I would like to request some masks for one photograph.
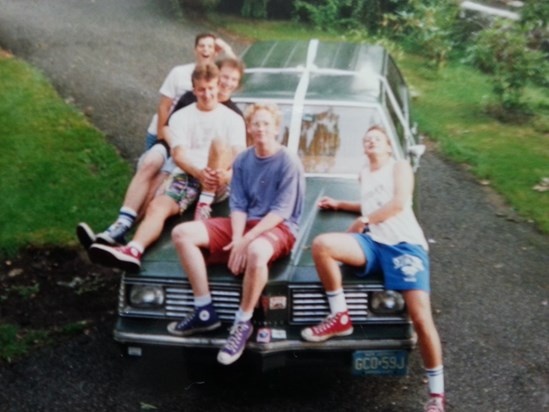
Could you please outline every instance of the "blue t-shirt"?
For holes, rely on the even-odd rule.
[[[299,220],[303,211],[305,191],[305,180],[303,168],[299,159],[284,147],[270,157],[261,158],[256,155],[254,147],[250,147],[238,155],[233,164],[233,174],[231,185],[230,205],[231,211],[238,211],[246,213],[248,220],[254,220],[261,219],[269,213],[273,213],[284,219],[284,223],[294,235],[297,235]]]

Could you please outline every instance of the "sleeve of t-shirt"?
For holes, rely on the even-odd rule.
[[[301,172],[301,169],[298,161],[289,154],[284,157],[280,170],[280,179],[278,189],[271,205],[270,211],[286,220],[290,219],[293,213],[297,199],[299,195],[299,188]]]
[[[192,83],[191,76],[194,69],[194,65],[186,65],[182,66],[176,66],[169,72],[160,89],[159,90],[160,94],[169,98],[174,99],[183,94],[185,90],[189,91],[192,90]]]
[[[189,133],[188,128],[189,122],[187,117],[189,110],[181,110],[174,113],[169,119],[168,124],[172,133],[174,137],[171,147],[172,149],[178,146],[182,146],[187,149],[188,143],[188,137]]]
[[[230,146],[237,146],[246,147],[246,137],[245,124],[243,118],[235,113],[230,111],[230,126],[228,130],[228,134],[229,142]]]
[[[248,208],[248,202],[247,197],[245,191],[245,183],[243,180],[244,175],[243,170],[243,165],[246,152],[243,152],[238,155],[233,164],[233,174],[230,185],[230,201],[229,203],[231,211],[240,211],[247,212]]]

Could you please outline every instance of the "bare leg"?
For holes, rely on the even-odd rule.
[[[227,170],[232,163],[234,157],[230,149],[226,144],[224,140],[216,138],[212,142],[210,146],[208,158],[208,168],[215,171],[218,170]],[[204,185],[201,191],[215,194],[218,188],[219,187],[213,186]]]
[[[409,315],[413,323],[415,329],[418,335],[420,350],[425,368],[430,369],[438,367],[442,365],[442,352],[440,339],[432,317],[429,293],[421,290],[403,291]]]
[[[201,222],[186,222],[175,227],[172,232],[172,238],[182,266],[188,277],[192,287],[194,296],[203,296],[210,293],[209,288],[207,274],[207,269],[204,257],[200,248],[208,247],[209,243],[209,237],[205,225]]]
[[[164,162],[164,158],[159,153],[153,152],[147,152],[142,163],[131,180],[126,192],[125,197],[122,205],[129,208],[139,213],[142,209],[146,201],[148,193],[153,185],[154,179],[158,174]]]
[[[268,263],[274,252],[272,245],[267,240],[260,238],[256,239],[248,246],[247,263],[243,280],[243,286],[241,303],[240,307],[243,312],[252,312],[268,280]]]
[[[133,239],[133,241],[138,243],[145,248],[149,246],[160,237],[165,221],[170,217],[179,213],[179,206],[173,199],[166,195],[160,195],[154,199],[147,208],[145,216],[138,228]]]
[[[320,278],[326,291],[330,292],[342,288],[342,283],[341,272],[339,266],[339,262],[355,266],[363,266],[366,262],[364,254],[357,241],[351,235],[344,233],[328,233],[316,237],[313,242],[312,249],[312,253],[316,268]]]

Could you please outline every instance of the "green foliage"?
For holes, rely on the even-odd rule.
[[[31,286],[14,286],[9,290],[12,290],[19,294],[20,297],[24,299],[29,299],[35,296],[40,290],[40,286],[37,282]]]
[[[202,12],[207,11],[214,11],[218,6],[221,0],[179,0],[183,8],[187,8],[198,11]]]
[[[9,324],[0,324],[0,360],[3,361],[11,362],[24,355],[28,352],[30,348],[38,344],[44,343],[48,338],[48,333],[43,331],[24,331],[15,325]]]
[[[459,17],[459,7],[453,2],[411,0],[407,8],[394,14],[386,14],[384,23],[387,33],[404,41],[408,44],[413,44],[415,49],[427,57],[430,65],[436,68],[441,68],[446,64],[449,54],[455,45],[455,31]]]
[[[532,27],[544,29],[548,27],[549,21],[549,2],[545,1],[534,1],[527,1],[521,11],[521,20],[522,24],[528,25]]]
[[[401,7],[408,2],[392,0],[387,1],[379,0],[294,0],[294,18],[299,21],[310,22],[315,28],[325,30],[333,33],[344,30],[354,30],[356,31],[365,30],[370,34],[376,34],[382,26],[384,13],[394,12],[399,7]]]
[[[485,72],[491,74],[492,89],[499,105],[503,110],[511,113],[525,110],[525,104],[523,100],[524,90],[529,81],[543,82],[549,68],[543,54],[539,51],[533,50],[528,47],[528,37],[530,32],[527,26],[516,24],[508,20],[497,19],[492,26],[479,33],[477,40],[468,50],[468,57],[471,62]]]
[[[469,165],[471,172],[481,179],[487,180],[523,217],[534,220],[545,233],[549,233],[549,197],[547,192],[537,192],[534,188],[544,177],[549,177],[549,128],[549,95],[538,88],[527,86],[525,91],[532,99],[532,110],[534,114],[531,122],[520,125],[499,122],[482,109],[482,101],[491,94],[490,76],[467,65],[452,62],[445,67],[436,71],[426,67],[424,58],[408,54],[398,62],[406,78],[418,95],[413,102],[413,114],[420,126],[421,131],[437,142],[441,151],[452,160]]]
[[[244,0],[241,11],[241,15],[244,17],[259,18],[264,19],[268,17],[267,7],[270,0]]]

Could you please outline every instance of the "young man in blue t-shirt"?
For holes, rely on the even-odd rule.
[[[274,105],[255,104],[249,107],[245,113],[247,129],[253,140],[253,146],[238,155],[233,165],[230,200],[231,218],[217,218],[180,224],[173,229],[172,236],[182,265],[191,283],[195,300],[195,312],[179,322],[173,322],[167,327],[170,333],[181,336],[187,336],[197,332],[216,329],[221,325],[212,302],[208,283],[206,263],[226,263],[230,271],[235,275],[243,274],[242,298],[228,339],[218,354],[218,362],[227,365],[233,363],[240,357],[253,331],[251,321],[253,310],[268,279],[268,263],[290,253],[294,244],[304,203],[305,183],[303,168],[298,158],[277,141],[281,120],[280,110]]]

